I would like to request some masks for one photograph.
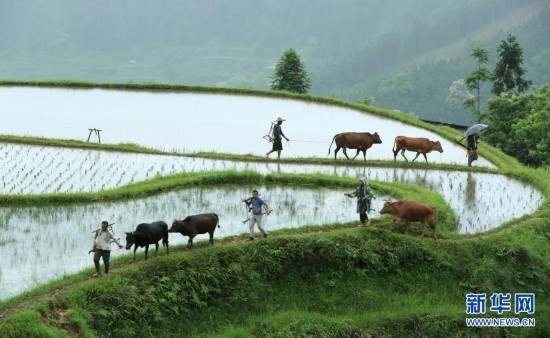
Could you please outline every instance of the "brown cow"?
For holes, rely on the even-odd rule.
[[[347,148],[352,149],[357,149],[357,154],[352,158],[355,159],[358,155],[361,150],[364,156],[364,160],[366,161],[366,151],[374,144],[381,144],[382,142],[377,131],[373,134],[366,132],[362,133],[352,132],[347,132],[335,135],[329,147],[329,155],[332,144],[336,141],[335,159],[340,148],[343,148],[343,152],[347,159],[349,160],[346,150]]]
[[[174,220],[172,226],[167,232],[178,232],[185,236],[189,236],[188,244],[188,248],[193,249],[193,240],[196,235],[199,234],[209,233],[210,238],[209,241],[210,245],[213,246],[213,237],[216,227],[220,227],[219,222],[219,218],[217,214],[213,213],[209,213],[205,214],[200,214],[196,215],[188,216],[183,220]]]
[[[441,154],[443,151],[440,141],[431,141],[426,138],[414,138],[402,136],[397,136],[395,139],[393,152],[394,154],[394,161],[396,161],[397,152],[401,151],[401,155],[408,161],[404,154],[405,150],[418,152],[412,161],[416,160],[416,159],[421,153],[424,157],[427,163],[427,158],[426,154],[434,150],[439,151]]]
[[[427,229],[427,225],[429,224],[433,231],[434,240],[436,237],[436,210],[432,206],[408,200],[401,200],[394,202],[390,199],[386,200],[384,205],[380,212],[382,214],[390,214],[393,216],[393,220],[399,220],[404,222],[404,233],[408,233],[409,222],[424,222],[424,228],[421,237],[423,237]]]

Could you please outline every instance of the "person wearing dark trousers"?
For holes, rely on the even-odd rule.
[[[472,167],[472,162],[478,159],[477,150],[477,145],[479,137],[479,132],[477,132],[472,134],[467,137],[467,149],[468,167]]]
[[[282,140],[283,136],[288,142],[289,140],[290,139],[286,137],[283,132],[281,126],[282,122],[287,120],[280,118],[282,117],[278,117],[276,121],[272,123],[276,123],[273,128],[273,145],[272,150],[266,153],[266,157],[270,157],[268,156],[273,152],[277,151],[278,158],[279,160],[281,156],[281,152],[283,148],[282,145]]]
[[[108,225],[109,225],[107,221],[103,221],[99,230],[95,231],[95,235],[93,241],[93,245],[94,257],[93,259],[96,271],[95,275],[96,277],[101,276],[100,263],[100,259],[102,257],[105,268],[104,267],[105,274],[109,274],[109,264],[111,249],[111,242],[115,242],[121,249],[123,246],[114,236],[112,232],[108,229]]]
[[[367,180],[364,178],[360,178],[360,184],[353,192],[343,194],[348,197],[357,197],[357,207],[356,211],[360,216],[360,221],[362,226],[369,226],[371,222],[369,220],[367,215],[371,208],[371,202],[374,197],[369,186]]]

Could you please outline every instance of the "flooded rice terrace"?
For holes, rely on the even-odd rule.
[[[171,192],[149,198],[121,202],[53,207],[0,207],[0,254],[2,258],[0,265],[0,301],[64,275],[74,273],[93,266],[92,255],[87,253],[92,247],[93,230],[98,229],[102,219],[114,224],[113,229],[116,236],[125,245],[125,231],[133,231],[139,223],[163,220],[170,226],[174,218],[183,219],[188,215],[214,211],[219,215],[221,228],[216,229],[215,240],[226,236],[247,233],[249,225],[242,222],[250,216],[242,200],[249,197],[252,189],[257,189],[273,211],[272,215],[264,216],[263,225],[267,231],[284,228],[352,221],[358,219],[355,213],[355,201],[343,196],[345,190],[317,189],[305,189],[286,187],[238,186],[218,188],[195,188]],[[171,233],[169,237],[170,245],[186,243],[188,238],[178,233]],[[113,257],[132,252],[117,248],[113,243]],[[208,234],[197,236],[195,240],[208,239]],[[379,212],[375,210],[370,217],[380,217]],[[149,250],[150,257],[154,254],[154,244]],[[160,242],[159,252],[166,252]],[[144,247],[136,252],[144,253]],[[377,196],[381,199],[388,196]]]
[[[543,194],[534,187],[502,175],[472,172],[417,169],[394,169],[361,167],[349,167],[337,165],[308,165],[268,162],[263,163],[208,159],[190,157],[124,153],[0,143],[0,157],[4,164],[0,170],[0,194],[33,194],[56,193],[93,192],[109,189],[155,177],[178,173],[193,173],[215,171],[234,171],[251,170],[264,174],[284,173],[309,174],[317,173],[357,178],[365,176],[370,180],[389,182],[399,182],[418,185],[441,194],[457,215],[457,232],[462,233],[472,233],[485,231],[510,220],[531,213],[539,207],[543,200]]]
[[[284,156],[307,156],[326,157],[329,143],[336,133],[344,131],[378,131],[384,143],[369,150],[366,158],[392,159],[393,138],[398,135],[421,136],[436,140],[441,138],[428,132],[393,121],[358,113],[353,110],[289,100],[229,95],[156,93],[127,91],[51,89],[16,87],[0,87],[0,98],[3,104],[3,122],[0,126],[0,133],[86,140],[89,128],[102,129],[101,136],[104,143],[132,142],[161,149],[184,151],[214,150],[218,152],[264,154],[269,145],[262,138],[277,115],[287,118],[282,130],[295,142],[285,146]],[[256,187],[275,211],[265,222],[267,230],[357,220],[354,201],[342,195],[355,187],[341,190],[267,186],[226,186],[184,189],[137,200],[80,205],[37,207],[0,207],[0,301],[46,282],[93,266],[91,254],[92,233],[103,219],[114,223],[115,235],[124,242],[124,232],[133,230],[138,223],[164,220],[170,225],[173,219],[204,212],[218,212],[222,227],[216,230],[215,238],[246,233],[249,227],[241,222],[248,217],[242,201]],[[455,171],[356,167],[336,165],[309,165],[243,162],[174,156],[135,154],[0,143],[0,194],[10,195],[102,191],[158,176],[184,172],[234,171],[251,170],[264,174],[285,173],[311,174],[316,173],[356,178],[366,176],[370,181],[400,182],[418,185],[441,194],[457,216],[457,233],[481,232],[535,211],[543,201],[543,195],[534,187],[501,175]],[[444,152],[427,155],[430,162],[465,162],[464,149],[442,140]],[[376,195],[371,218],[376,218],[386,196]],[[170,234],[171,245],[185,243],[188,239],[178,234]],[[113,256],[124,254],[127,250],[114,250]],[[478,165],[492,166],[486,161],[479,161]]]
[[[134,143],[164,150],[184,152],[212,151],[226,153],[264,155],[272,145],[262,138],[268,133],[271,122],[280,116],[288,120],[282,124],[283,131],[292,142],[283,144],[285,157],[311,157],[326,158],[334,156],[335,144],[330,148],[332,154],[328,155],[329,146],[335,134],[343,132],[378,132],[383,143],[374,145],[367,152],[367,159],[393,159],[392,150],[396,136],[424,137],[441,141],[444,153],[435,152],[428,154],[428,162],[466,164],[465,149],[431,132],[392,120],[358,112],[352,109],[294,100],[220,94],[177,93],[118,90],[17,87],[0,87],[3,117],[0,127],[0,134],[35,136],[68,139],[87,140],[90,128],[101,129],[100,135],[102,143]],[[480,158],[475,165],[492,167],[492,163]],[[407,151],[406,155],[411,161],[415,154]],[[97,142],[95,134],[90,139]],[[343,157],[341,150],[339,156]]]
[[[9,144],[0,144],[0,153],[5,164],[0,172],[0,188],[2,194],[29,194],[94,191],[116,187],[155,176],[183,172],[235,171],[252,170],[263,174],[286,173],[318,173],[356,178],[365,177],[372,181],[400,182],[418,185],[441,194],[457,215],[457,233],[482,232],[518,217],[531,213],[539,207],[544,196],[534,187],[502,175],[469,172],[413,169],[350,167],[334,165],[302,165],[271,162],[264,163],[242,162],[173,156],[149,155]],[[112,203],[49,207],[0,207],[0,254],[3,258],[0,264],[0,299],[8,298],[42,283],[92,266],[91,257],[87,252],[91,246],[92,230],[98,229],[100,220],[115,222],[116,235],[124,240],[123,232],[132,230],[138,223],[164,220],[169,224],[173,219],[204,212],[219,213],[222,226],[216,233],[216,238],[245,233],[248,227],[241,222],[248,217],[242,201],[254,187],[249,187],[193,188],[153,196],[149,198]],[[343,193],[352,190],[354,186],[341,190],[284,187],[259,187],[261,194],[275,211],[266,222],[267,230],[311,224],[319,225],[357,220],[354,201],[344,197]],[[376,218],[386,196],[376,194],[370,218]],[[170,234],[170,244],[184,243],[188,239],[178,234]],[[113,251],[114,256],[124,254],[125,250]],[[203,234],[196,239],[207,239]]]

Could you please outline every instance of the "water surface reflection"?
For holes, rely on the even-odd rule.
[[[400,182],[418,185],[437,192],[442,195],[458,217],[457,232],[462,233],[482,232],[518,217],[534,212],[543,201],[543,194],[534,187],[502,175],[456,171],[417,169],[394,169],[331,165],[303,165],[272,162],[241,162],[184,157],[119,153],[46,147],[33,147],[9,144],[0,145],[0,154],[8,164],[0,168],[0,194],[33,194],[68,192],[87,192],[114,188],[156,176],[183,172],[234,171],[253,170],[263,174],[286,173],[308,174],[313,173],[351,177],[355,178],[365,176],[369,179],[387,182]]]
[[[441,141],[445,153],[428,153],[428,161],[433,162],[466,164],[466,154],[463,148],[429,131],[373,115],[363,114],[351,109],[295,100],[220,94],[178,93],[89,89],[39,88],[30,87],[0,87],[0,101],[5,111],[0,129],[1,134],[25,135],[84,140],[89,136],[88,128],[100,128],[102,141],[106,143],[132,142],[160,149],[191,152],[198,151],[213,151],[226,153],[263,155],[272,146],[262,138],[268,132],[271,121],[281,116],[288,120],[283,125],[283,131],[291,140],[291,144],[285,144],[284,157],[304,156],[325,158],[334,156],[328,154],[329,144],[335,134],[349,131],[379,133],[383,143],[375,145],[367,151],[367,159],[393,159],[392,149],[395,137],[399,135],[428,138]],[[474,165],[494,166],[481,157]]]
[[[353,221],[358,219],[353,201],[343,196],[344,191],[320,188],[313,189],[267,186],[235,187],[186,189],[167,193],[148,198],[121,202],[52,207],[0,207],[0,299],[5,299],[43,283],[93,266],[92,256],[88,254],[92,240],[92,231],[99,228],[99,223],[103,220],[116,223],[113,227],[115,234],[124,243],[124,232],[134,230],[138,223],[164,220],[170,225],[174,218],[183,219],[186,215],[208,212],[215,212],[219,215],[221,227],[216,230],[215,239],[226,236],[247,233],[248,225],[242,223],[249,215],[241,201],[250,195],[251,189],[258,189],[261,195],[275,212],[264,218],[263,226],[269,231],[281,228],[285,228]],[[171,245],[185,243],[189,239],[178,234],[170,234],[169,240]],[[130,251],[116,249],[112,253],[113,258]],[[371,218],[380,217],[377,210],[370,214]],[[207,235],[197,235],[197,239],[208,239]],[[387,196],[377,196],[376,201],[382,201]]]

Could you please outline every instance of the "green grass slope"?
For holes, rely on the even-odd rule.
[[[549,332],[548,322],[544,320],[550,305],[545,293],[550,282],[549,258],[537,250],[546,246],[549,234],[545,227],[530,226],[531,231],[541,231],[538,237],[528,235],[528,245],[517,238],[525,235],[524,231],[515,231],[476,241],[436,241],[398,234],[390,230],[387,219],[370,228],[346,227],[325,232],[292,234],[279,233],[272,238],[244,244],[222,245],[188,252],[176,253],[142,262],[112,273],[109,277],[89,281],[34,307],[11,316],[1,322],[0,329],[10,336],[49,335],[114,336],[244,336],[256,337],[339,336],[478,336],[500,336],[506,333],[527,337]],[[523,292],[527,289],[537,294],[537,326],[533,328],[479,330],[465,327],[465,294],[472,292]],[[33,325],[23,325],[31,317]],[[69,308],[73,311],[61,320]]]

